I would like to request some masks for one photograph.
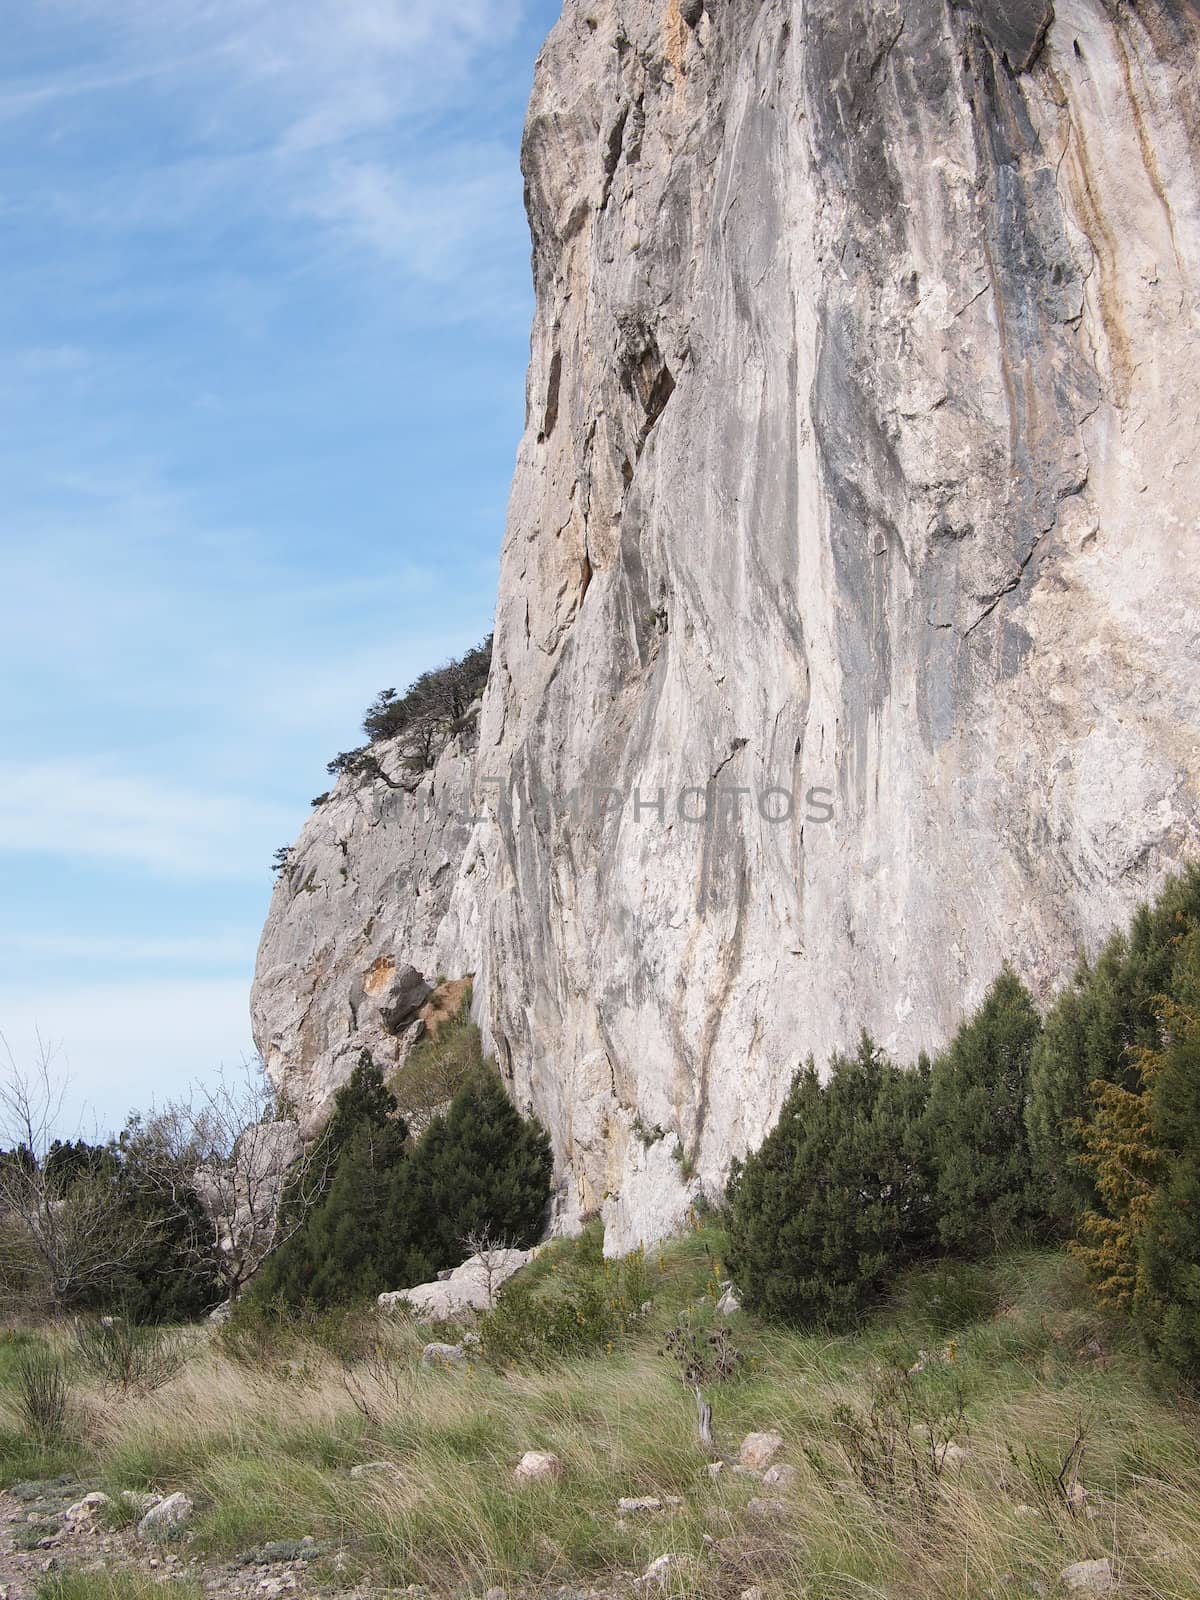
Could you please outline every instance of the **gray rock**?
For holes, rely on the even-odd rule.
[[[451,1344],[432,1342],[423,1347],[421,1359],[423,1365],[445,1367],[465,1363],[465,1352],[461,1344]]]
[[[618,1512],[624,1514],[649,1513],[660,1512],[663,1508],[663,1501],[656,1497],[623,1497],[618,1500],[617,1505]]]
[[[530,1450],[525,1453],[514,1471],[514,1479],[519,1483],[526,1483],[555,1480],[561,1477],[563,1469],[560,1458],[552,1452]]]
[[[193,1502],[185,1493],[177,1492],[160,1501],[143,1515],[138,1525],[138,1532],[144,1538],[159,1538],[168,1537],[182,1529],[190,1519],[194,1509]]]
[[[451,1321],[466,1314],[485,1311],[492,1306],[499,1288],[536,1256],[538,1250],[498,1249],[484,1255],[473,1255],[443,1278],[405,1290],[389,1291],[377,1296],[380,1309],[409,1312],[416,1320],[436,1322]]]
[[[1096,1560],[1082,1561],[1069,1566],[1062,1571],[1061,1580],[1066,1589],[1072,1593],[1092,1597],[1106,1596],[1117,1593],[1119,1587],[1110,1562],[1106,1557]]]
[[[668,1551],[651,1561],[640,1578],[634,1580],[635,1589],[655,1590],[664,1588],[673,1582],[675,1576],[681,1567],[687,1564],[687,1557]]]
[[[798,1471],[794,1466],[783,1463],[779,1463],[768,1468],[763,1474],[762,1481],[765,1487],[772,1487],[784,1490],[788,1490],[794,1487],[799,1477]]]
[[[739,1465],[760,1472],[772,1465],[784,1446],[783,1436],[775,1430],[747,1434],[743,1440],[739,1452]]]
[[[388,957],[379,957],[351,989],[351,1004],[358,1017],[360,1028],[374,1014],[383,1030],[397,1036],[415,1020],[419,1011],[434,990],[413,965],[398,965]]]
[[[747,1513],[758,1520],[776,1522],[786,1519],[790,1513],[786,1502],[776,1497],[754,1497],[747,1503]]]
[[[722,1286],[722,1291],[715,1308],[718,1315],[729,1317],[741,1310],[741,1303],[732,1284],[727,1283]]]
[[[112,1503],[108,1495],[100,1491],[91,1491],[79,1500],[68,1506],[64,1514],[64,1520],[69,1524],[81,1524],[93,1521],[98,1511]]]
[[[599,1207],[614,1254],[674,1230],[775,1120],[799,1054],[827,1055],[864,1025],[902,1061],[942,1045],[1009,956],[1041,1000],[1176,865],[1200,852],[1194,749],[1200,736],[1200,566],[1188,559],[1200,496],[1200,461],[1189,422],[1200,410],[1198,128],[1194,96],[1200,13],[1174,2],[1149,26],[1137,6],[988,0],[904,10],[872,0],[707,5],[697,25],[665,23],[662,0],[569,0],[539,59],[523,148],[536,292],[527,410],[501,559],[493,671],[475,731],[447,743],[432,773],[407,773],[400,744],[380,751],[393,784],[342,782],[306,825],[275,891],[252,998],[255,1037],[275,1081],[318,1121],[366,1044],[391,1071],[406,1046],[348,1003],[374,962],[476,976],[475,1011],[518,1102],[541,1115],[554,1144],[562,1227]],[[474,824],[457,799],[489,781],[491,819]],[[443,793],[456,801],[441,818],[419,800]]]
[[[291,1573],[269,1575],[260,1580],[255,1587],[255,1593],[264,1596],[266,1600],[273,1600],[277,1596],[295,1591],[298,1585],[295,1575]]]

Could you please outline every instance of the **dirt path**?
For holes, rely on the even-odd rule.
[[[20,1484],[0,1494],[0,1600],[32,1600],[38,1583],[50,1572],[71,1569],[96,1570],[116,1566],[141,1570],[168,1585],[180,1579],[201,1586],[206,1593],[218,1596],[255,1596],[265,1600],[287,1595],[302,1595],[313,1586],[306,1581],[317,1546],[310,1544],[270,1545],[240,1561],[216,1565],[189,1553],[186,1536],[169,1544],[148,1542],[139,1537],[135,1524],[116,1530],[103,1517],[101,1509],[79,1507],[90,1486],[67,1478]]]
[[[67,1477],[19,1484],[0,1494],[0,1600],[34,1600],[37,1586],[48,1574],[73,1570],[94,1571],[117,1567],[145,1573],[169,1591],[177,1581],[199,1586],[207,1596],[255,1600],[296,1600],[309,1596],[329,1600],[439,1600],[417,1584],[401,1590],[345,1589],[330,1584],[329,1561],[314,1565],[317,1556],[337,1558],[337,1552],[323,1549],[310,1540],[268,1544],[236,1561],[215,1562],[190,1553],[187,1534],[169,1542],[149,1541],[138,1535],[136,1521],[123,1528],[112,1528],[100,1509],[81,1505],[90,1485]],[[536,1600],[619,1600],[630,1591],[613,1592],[565,1585],[537,1593]],[[533,1592],[492,1590],[488,1594],[508,1600],[535,1600]]]

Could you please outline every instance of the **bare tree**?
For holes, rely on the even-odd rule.
[[[156,1235],[160,1222],[154,1218],[132,1218],[115,1203],[113,1172],[103,1165],[85,1170],[52,1160],[69,1085],[68,1075],[57,1066],[55,1050],[38,1037],[36,1058],[31,1068],[21,1067],[4,1037],[0,1035],[0,1172],[0,1284],[9,1293],[56,1311],[83,1294],[113,1288]]]
[[[208,1225],[195,1239],[196,1260],[212,1271],[232,1303],[270,1255],[298,1229],[327,1186],[327,1155],[320,1139],[306,1149],[297,1124],[279,1102],[259,1062],[253,1062],[238,1076],[223,1075],[215,1085],[195,1091],[190,1099],[174,1103],[153,1120],[170,1168],[178,1173],[200,1199]]]
[[[511,1273],[509,1258],[516,1246],[514,1241],[506,1235],[496,1235],[488,1225],[464,1234],[461,1243],[468,1257],[475,1261],[479,1278],[485,1287],[488,1307],[493,1309],[497,1290]]]

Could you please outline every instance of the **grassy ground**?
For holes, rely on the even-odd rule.
[[[230,1347],[199,1333],[181,1371],[152,1395],[115,1395],[76,1373],[69,1436],[41,1446],[21,1433],[15,1409],[16,1341],[0,1345],[0,1469],[6,1481],[61,1471],[67,1458],[87,1487],[186,1490],[196,1499],[195,1548],[225,1554],[310,1534],[339,1558],[339,1583],[424,1584],[435,1594],[540,1592],[568,1582],[618,1587],[667,1551],[680,1557],[665,1592],[701,1597],[736,1596],[755,1584],[768,1596],[974,1600],[1058,1595],[1060,1571],[1074,1561],[1108,1556],[1126,1596],[1178,1600],[1200,1597],[1200,1431],[1189,1403],[1156,1388],[1136,1355],[1091,1307],[1075,1266],[1060,1255],[1009,1257],[988,1271],[911,1280],[894,1305],[858,1337],[813,1337],[763,1327],[741,1312],[727,1323],[739,1359],[731,1377],[709,1383],[718,1451],[732,1461],[745,1432],[777,1427],[796,1476],[781,1489],[725,1468],[713,1479],[696,1433],[694,1400],[664,1342],[681,1322],[695,1334],[691,1349],[709,1363],[722,1237],[710,1228],[672,1245],[642,1268],[637,1287],[652,1309],[622,1308],[618,1328],[594,1325],[583,1288],[599,1283],[618,1300],[629,1283],[598,1263],[591,1244],[555,1246],[534,1268],[536,1295],[580,1308],[580,1337],[594,1348],[562,1358],[531,1349],[502,1371],[480,1358],[454,1371],[419,1366],[423,1329],[323,1324],[298,1337],[261,1328]],[[565,1468],[558,1483],[517,1486],[512,1468],[526,1449],[554,1450]],[[57,1574],[45,1600],[122,1600],[117,1593],[76,1592]],[[617,1516],[619,1496],[659,1496],[663,1511]],[[395,1470],[352,1479],[349,1468],[386,1461]],[[1057,1482],[1072,1445],[1082,1459]]]

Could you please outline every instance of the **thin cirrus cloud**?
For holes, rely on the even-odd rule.
[[[255,927],[218,930],[207,936],[177,937],[120,936],[101,930],[85,933],[42,933],[0,929],[0,950],[9,958],[50,958],[57,964],[107,965],[134,962],[155,968],[182,966],[189,969],[240,968],[244,963],[247,949],[252,949],[259,933]]]
[[[380,266],[404,265],[420,279],[457,282],[467,258],[512,247],[511,229],[504,226],[521,183],[510,153],[488,139],[489,106],[510,107],[513,93],[502,68],[504,45],[518,33],[529,6],[465,0],[296,0],[283,12],[275,0],[237,0],[222,6],[186,0],[165,7],[136,0],[58,0],[48,10],[95,32],[108,70],[64,74],[55,82],[12,80],[0,89],[0,119],[57,113],[56,136],[68,143],[119,112],[132,86],[163,127],[165,152],[151,160],[135,151],[83,186],[57,185],[35,198],[63,223],[89,229],[175,227],[211,216],[224,228],[238,212],[269,213],[321,229],[328,249],[376,252]],[[512,304],[487,291],[454,308],[454,316],[505,314]]]
[[[268,826],[285,836],[296,820],[287,809],[235,794],[179,787],[155,778],[141,778],[65,760],[23,765],[0,763],[0,854],[75,855],[101,861],[125,863],[162,874],[241,877],[257,862],[249,855],[250,843]]]

